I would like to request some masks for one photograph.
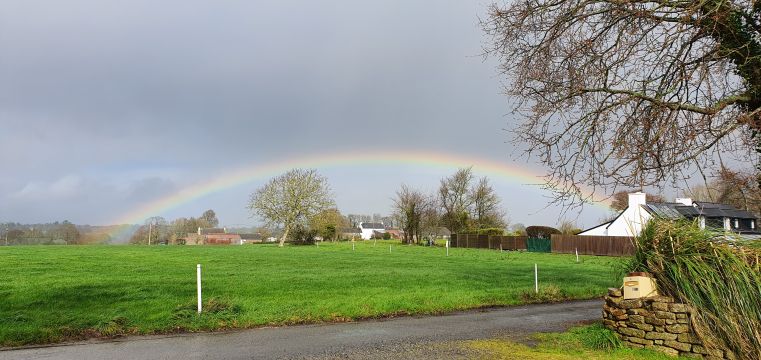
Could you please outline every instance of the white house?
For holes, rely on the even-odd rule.
[[[372,223],[360,222],[359,227],[361,234],[361,238],[365,240],[370,240],[375,232],[384,233],[386,232],[385,226],[381,223]]]
[[[758,229],[756,216],[746,210],[739,210],[729,205],[704,202],[696,202],[689,198],[678,198],[672,203],[647,203],[645,193],[638,192],[628,194],[628,207],[612,220],[581,232],[577,235],[606,236],[637,236],[648,221],[655,216],[670,219],[698,219],[701,227],[717,228],[742,234],[754,235],[761,234]]]

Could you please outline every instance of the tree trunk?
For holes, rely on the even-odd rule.
[[[279,247],[283,247],[289,233],[289,226],[286,226],[285,229],[284,233],[279,242]]]

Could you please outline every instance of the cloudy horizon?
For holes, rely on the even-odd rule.
[[[6,81],[0,82],[0,158],[4,176],[0,177],[0,222],[36,223],[67,220],[80,224],[106,225],[156,201],[241,168],[323,154],[378,152],[394,149],[450,154],[499,163],[537,175],[545,171],[533,161],[522,156],[523,148],[510,142],[510,99],[504,95],[494,61],[481,56],[485,36],[477,23],[489,4],[475,1],[357,3],[346,1],[311,2],[233,1],[222,4],[208,1],[125,2],[76,0],[63,3],[52,1],[6,1],[0,4],[0,75]],[[330,180],[339,209],[344,213],[390,214],[392,197],[402,183],[433,192],[440,178],[458,170],[454,162],[451,168],[357,162],[350,165],[317,167]],[[563,209],[547,205],[551,193],[526,181],[490,176],[512,223],[557,225]],[[155,215],[168,217],[197,216],[205,209],[215,209],[223,225],[258,225],[245,208],[250,193],[268,179],[254,180],[184,202]],[[586,206],[581,214],[575,209],[565,215],[582,226],[591,226],[608,213],[600,207]],[[475,175],[489,175],[474,164]]]

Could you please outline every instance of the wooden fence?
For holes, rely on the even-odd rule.
[[[452,234],[450,244],[451,247],[469,248],[477,248],[500,249],[500,245],[503,250],[526,250],[526,242],[528,238],[527,236],[505,236],[487,235],[465,234]]]
[[[635,250],[634,243],[634,239],[630,237],[610,236],[590,236],[568,235],[551,235],[551,253],[568,253],[573,254],[578,250],[579,255],[620,256],[628,256],[633,255]],[[500,245],[503,250],[527,250],[527,236],[498,236],[467,234],[452,234],[451,239],[450,246],[460,248],[471,248],[500,249]]]
[[[629,256],[635,253],[634,238],[630,237],[614,236],[590,236],[568,235],[561,235],[555,234],[551,236],[551,248],[553,253],[574,253],[577,249],[579,254],[588,255],[617,256]]]

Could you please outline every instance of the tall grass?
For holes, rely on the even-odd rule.
[[[757,250],[735,247],[726,241],[727,235],[700,229],[696,223],[684,221],[653,220],[645,227],[637,241],[637,251],[629,267],[630,271],[646,271],[652,273],[656,279],[661,293],[670,296],[695,308],[692,319],[695,331],[709,349],[729,349],[740,359],[761,359],[761,274],[758,261],[759,254]]]

